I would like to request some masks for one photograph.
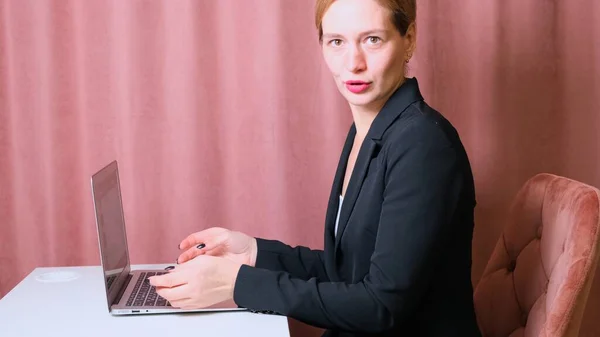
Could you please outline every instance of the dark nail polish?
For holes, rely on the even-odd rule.
[[[175,268],[174,266],[169,266],[164,269],[166,270],[171,270]]]
[[[197,249],[201,249],[205,247],[205,244],[201,243],[203,244],[199,244],[197,247]]]

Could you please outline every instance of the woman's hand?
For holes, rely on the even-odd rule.
[[[221,257],[225,258],[236,263],[249,265],[255,267],[257,252],[257,244],[256,239],[240,232],[218,227],[214,227],[190,235],[181,242],[179,246],[180,250],[185,250],[177,259],[177,263],[184,263],[200,255],[207,255]]]
[[[205,255],[200,255],[185,263],[178,265],[167,274],[150,277],[149,281],[151,285],[156,287],[157,294],[170,302],[173,307],[185,309],[192,309],[205,308],[224,301],[232,299],[235,283],[241,264],[225,258]]]

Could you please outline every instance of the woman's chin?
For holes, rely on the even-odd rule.
[[[368,92],[364,93],[357,94],[349,92],[345,92],[344,96],[350,105],[362,107],[370,105],[373,101],[374,96],[373,94]]]

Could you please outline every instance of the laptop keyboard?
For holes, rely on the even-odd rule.
[[[126,306],[165,306],[170,307],[171,305],[167,300],[159,296],[158,295],[155,290],[155,287],[151,286],[147,279],[152,276],[165,274],[166,272],[147,272],[141,273],[129,298],[126,303]]]
[[[116,275],[114,275],[107,278],[107,289],[109,289],[112,287],[112,283],[113,285],[115,278],[116,280]]]

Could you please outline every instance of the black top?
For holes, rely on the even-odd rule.
[[[257,238],[258,250],[256,268],[244,265],[240,269],[234,289],[234,300],[240,306],[254,310],[284,315],[327,330],[324,336],[428,336],[461,337],[480,336],[475,317],[471,279],[471,256],[475,201],[474,182],[468,158],[455,128],[439,113],[424,102],[415,79],[406,80],[387,102],[374,120],[362,145],[342,205],[337,236],[334,229],[345,169],[356,131],[355,126],[351,126],[340,158],[327,208],[323,250],[312,250],[302,246],[293,248],[278,241]]]

